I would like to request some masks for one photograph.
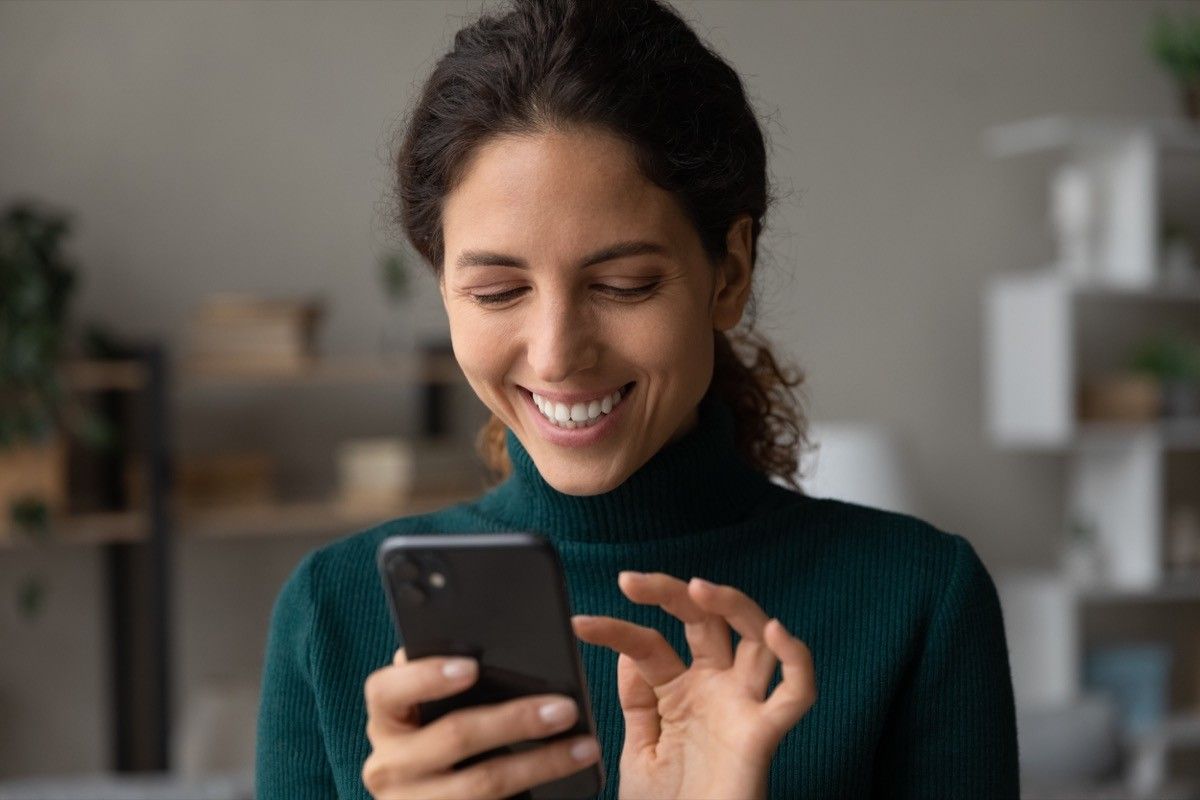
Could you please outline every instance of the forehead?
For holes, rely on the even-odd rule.
[[[665,245],[677,237],[683,218],[671,195],[645,179],[637,168],[631,149],[617,137],[601,133],[576,131],[502,136],[488,141],[476,151],[459,183],[447,197],[442,211],[447,250],[478,245],[535,245],[541,250],[561,244],[571,253],[610,238],[657,234]]]

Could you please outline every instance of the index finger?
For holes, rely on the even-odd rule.
[[[439,699],[460,693],[476,681],[478,674],[478,664],[474,659],[455,657],[437,657],[432,656],[381,668],[370,674],[364,685],[369,730],[404,731],[417,727],[416,707],[418,703]],[[400,658],[401,649],[395,658]]]
[[[699,606],[707,611],[724,617],[743,639],[760,642],[763,640],[763,630],[769,618],[759,605],[749,596],[732,586],[715,584],[699,578],[693,578],[688,587],[692,598]]]

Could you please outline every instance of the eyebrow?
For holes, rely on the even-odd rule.
[[[647,254],[668,255],[667,249],[661,245],[649,241],[639,240],[632,240],[609,245],[583,258],[577,266],[581,269],[604,262],[621,258]],[[528,263],[517,257],[486,250],[466,250],[459,255],[455,263],[460,268],[483,266],[505,266],[528,269]]]

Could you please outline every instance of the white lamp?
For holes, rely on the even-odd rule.
[[[827,497],[882,509],[916,515],[917,500],[905,460],[901,443],[895,433],[882,425],[865,423],[811,422],[809,429],[809,440],[818,446],[802,458],[800,483],[806,493],[815,497]]]

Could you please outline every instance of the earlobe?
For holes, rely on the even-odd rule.
[[[753,219],[748,215],[743,214],[734,221],[727,236],[727,255],[718,271],[712,309],[713,325],[716,330],[725,331],[734,328],[740,320],[749,297],[753,264],[751,259]]]

